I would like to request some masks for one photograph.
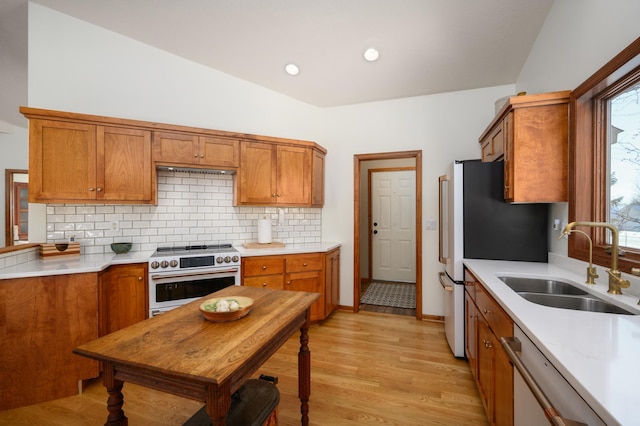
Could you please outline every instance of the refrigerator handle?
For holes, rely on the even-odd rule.
[[[445,264],[449,253],[448,246],[448,230],[449,226],[448,219],[448,184],[449,182],[446,175],[443,175],[439,177],[438,199],[439,201],[439,222],[440,226],[438,235],[439,237],[439,246],[438,259],[440,263]]]
[[[449,292],[453,292],[454,288],[453,285],[446,276],[447,275],[443,272],[439,272],[439,279],[440,283],[444,290]]]

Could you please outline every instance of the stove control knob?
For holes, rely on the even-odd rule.
[[[158,261],[152,261],[150,265],[151,268],[153,269],[157,269],[160,265]]]
[[[169,265],[172,267],[177,267],[178,263],[178,261],[174,259],[170,261]]]
[[[220,263],[219,264],[223,263],[223,258],[220,256],[216,258],[216,263]]]
[[[224,259],[225,264],[226,263],[229,263],[231,260],[230,256],[226,256]]]
[[[239,256],[235,255],[232,257],[232,261],[234,262],[238,262],[239,260]]]
[[[160,264],[162,268],[167,268],[168,266],[168,261],[164,260],[163,259]]]

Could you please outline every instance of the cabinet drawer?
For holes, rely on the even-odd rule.
[[[481,285],[476,285],[476,305],[481,314],[485,319],[496,336],[498,338],[507,336],[508,337],[513,336],[513,323],[509,317]]]
[[[322,256],[319,254],[314,254],[312,255],[299,255],[291,256],[287,257],[286,264],[286,269],[287,273],[291,273],[309,271],[321,270],[323,267]]]
[[[278,274],[284,274],[284,257],[279,256],[259,257],[242,259],[243,276],[245,277]]]
[[[268,275],[266,276],[247,277],[243,280],[243,285],[248,286],[262,288],[266,288],[280,290],[284,289],[284,275]]]

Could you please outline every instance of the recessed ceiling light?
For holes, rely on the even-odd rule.
[[[372,62],[376,61],[379,57],[379,53],[376,49],[372,48],[368,48],[364,53],[364,57],[366,61]]]
[[[299,67],[294,64],[287,64],[285,67],[286,72],[290,75],[294,76],[299,74]]]

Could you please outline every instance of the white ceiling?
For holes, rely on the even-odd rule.
[[[508,84],[515,82],[554,0],[201,0],[32,0],[32,1],[174,54],[268,88],[313,105],[327,107]],[[14,123],[18,105],[26,104],[26,0],[2,0],[0,11],[1,60],[6,49],[18,63],[9,70],[11,78],[21,79],[22,83],[12,85],[24,93],[12,94],[3,89],[2,103],[8,103],[10,94],[12,105],[0,105],[0,119]],[[373,63],[366,62],[361,55],[368,46],[380,50],[380,59]],[[292,78],[283,71],[289,61],[299,65],[300,74]],[[0,62],[0,72],[6,76],[7,61]],[[20,15],[23,25],[17,25],[16,15]]]

